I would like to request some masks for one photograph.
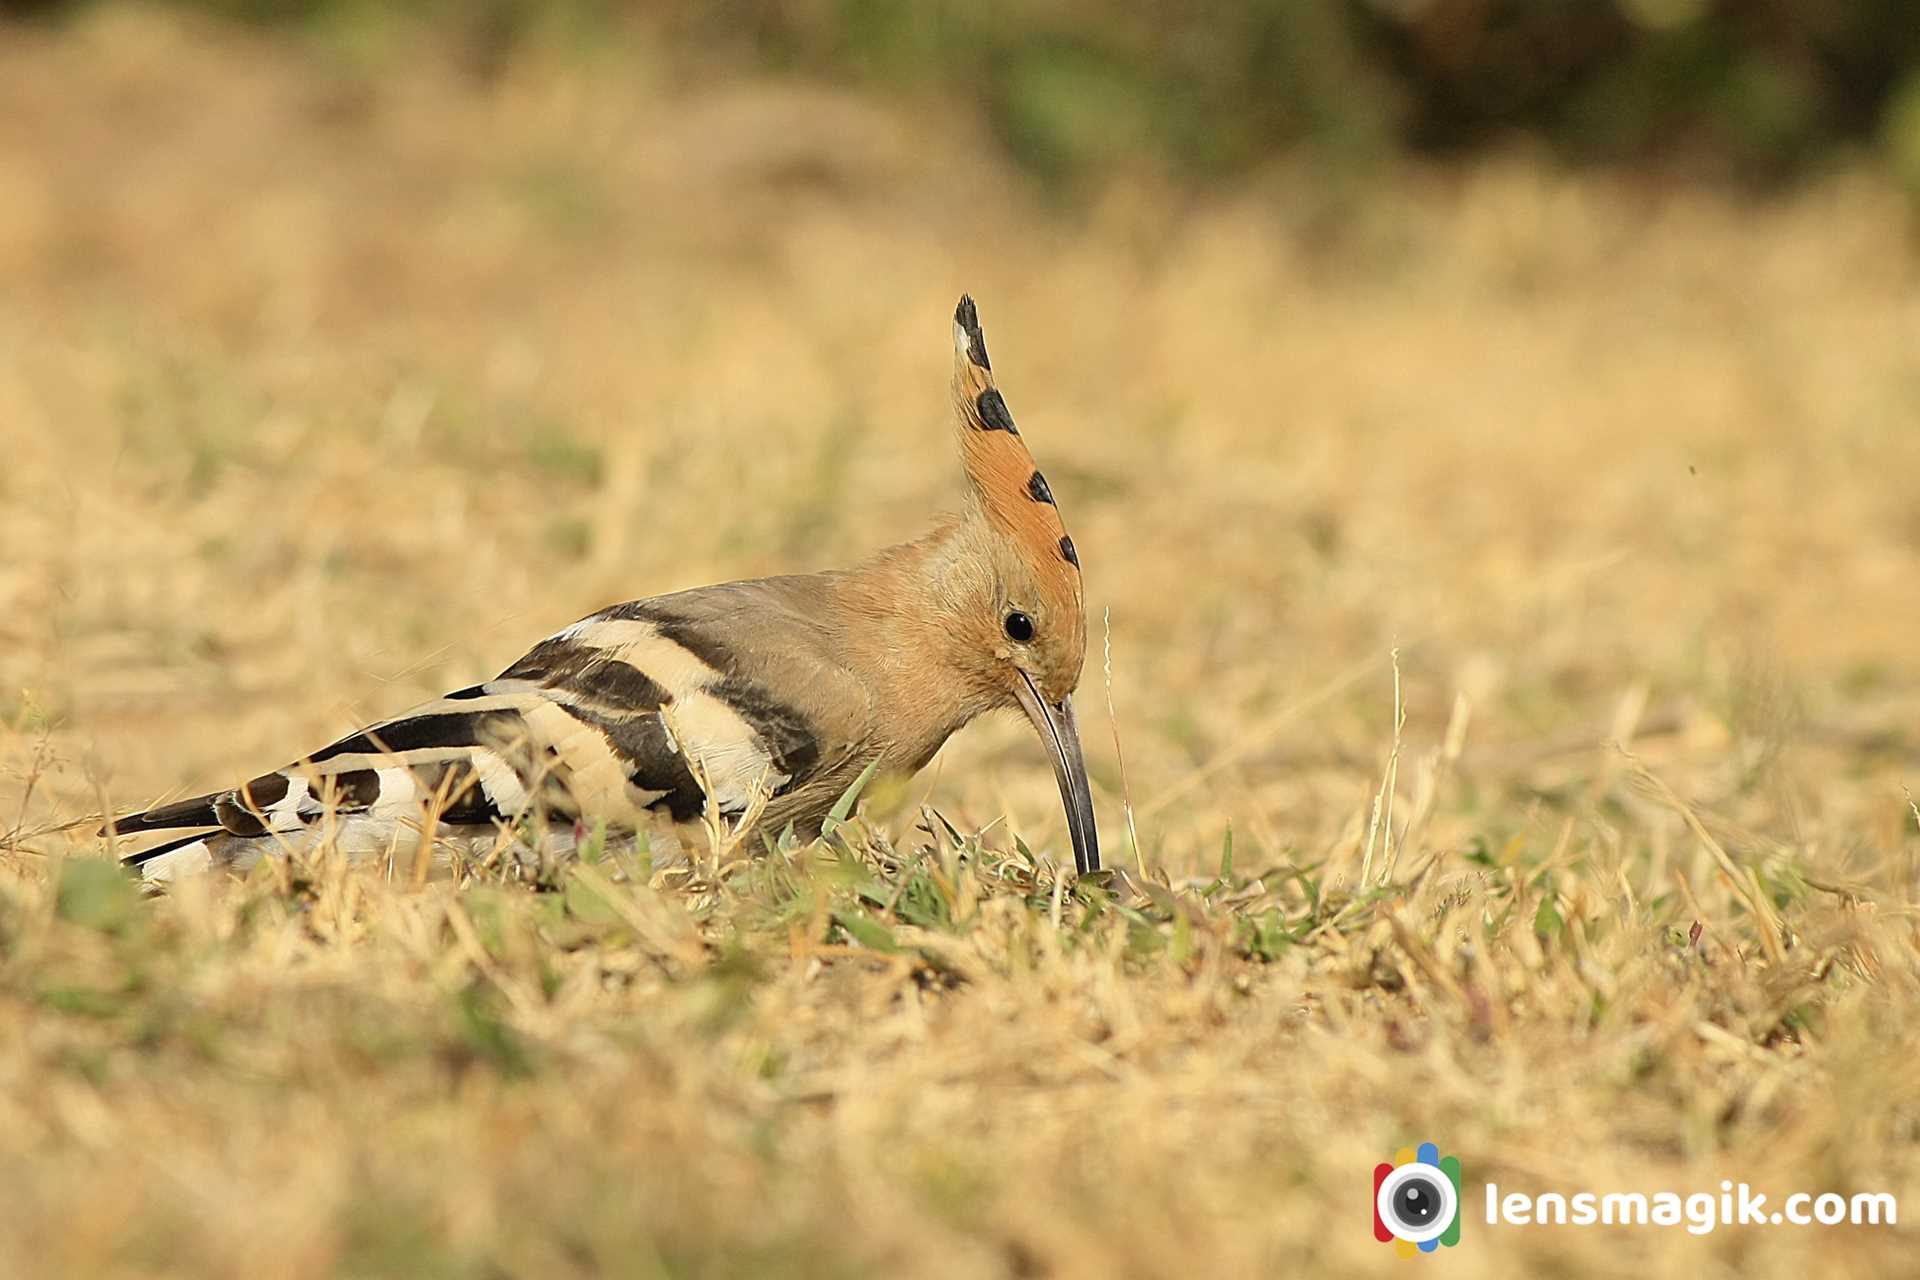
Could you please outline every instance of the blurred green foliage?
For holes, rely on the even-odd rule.
[[[480,76],[494,75],[530,44],[608,47],[643,44],[692,77],[727,71],[792,71],[977,106],[1013,154],[1039,174],[1062,182],[1142,163],[1195,179],[1245,170],[1277,155],[1306,150],[1327,163],[1362,168],[1396,153],[1451,154],[1521,138],[1536,139],[1570,161],[1631,164],[1767,183],[1797,176],[1839,151],[1875,154],[1906,182],[1920,186],[1920,15],[1912,0],[1030,0],[415,0],[174,0],[235,19],[321,31],[363,50],[402,27],[430,33]],[[0,13],[67,13],[91,0],[0,0]]]

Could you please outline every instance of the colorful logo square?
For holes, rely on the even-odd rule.
[[[1440,1157],[1436,1144],[1424,1143],[1417,1148],[1402,1148],[1391,1162],[1378,1163],[1374,1171],[1374,1234],[1377,1241],[1395,1243],[1399,1257],[1410,1258],[1421,1252],[1431,1252],[1442,1245],[1453,1247],[1460,1239],[1461,1166],[1458,1157]]]

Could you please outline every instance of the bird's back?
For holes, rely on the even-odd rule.
[[[850,780],[877,754],[873,692],[846,664],[828,575],[732,582],[607,607],[542,640],[494,679],[446,695],[328,745],[297,762],[244,784],[115,820],[121,836],[156,830],[213,829],[131,857],[149,863],[149,874],[210,859],[232,860],[325,832],[357,853],[382,848],[419,831],[485,843],[534,819],[542,828],[603,827],[625,833],[692,821],[704,814],[709,794],[719,815],[733,822],[761,805],[760,826],[813,828]]]

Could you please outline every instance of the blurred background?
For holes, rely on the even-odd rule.
[[[1348,829],[1392,718],[1387,651],[1403,646],[1411,731],[1437,737],[1460,693],[1507,762],[1602,734],[1626,704],[1703,743],[1742,742],[1723,784],[1806,820],[1775,774],[1784,738],[1891,750],[1904,740],[1920,519],[1905,480],[1920,457],[1914,211],[1920,180],[1920,26],[1899,2],[1308,0],[1249,4],[473,3],[235,0],[214,4],[12,3],[0,23],[0,424],[12,455],[0,478],[0,709],[68,750],[73,804],[207,784],[502,666],[532,638],[609,601],[713,580],[843,563],[916,531],[955,496],[944,413],[945,318],[963,288],[979,297],[1012,401],[1084,552],[1093,611],[1112,610],[1114,703],[1157,843],[1209,848],[1230,816],[1274,850],[1335,844]],[[933,785],[972,814],[1057,823],[1045,770],[976,767],[1032,747],[1012,722],[961,737]],[[1094,747],[1103,809],[1121,798],[1118,758]]]
[[[1409,732],[1436,738],[1464,697],[1482,759],[1548,764],[1638,707],[1671,741],[1711,745],[1717,786],[1796,828],[1845,795],[1799,795],[1781,771],[1788,741],[1895,765],[1917,688],[1902,658],[1915,623],[1920,323],[1913,288],[1920,170],[1920,29],[1902,4],[1673,0],[1299,0],[1258,4],[490,3],[398,6],[337,0],[11,5],[0,23],[0,421],[11,455],[0,477],[0,712],[46,731],[74,771],[38,803],[95,804],[212,783],[502,666],[534,637],[609,601],[725,578],[840,564],[914,533],[955,497],[944,410],[945,318],[963,288],[979,297],[1010,396],[1083,551],[1097,630],[1091,674],[1114,687],[1113,728],[1092,751],[1108,821],[1124,791],[1111,739],[1135,738],[1136,803],[1165,857],[1199,856],[1233,819],[1270,850],[1336,847],[1353,829],[1392,718],[1388,651],[1402,647]],[[932,794],[972,816],[1058,824],[1045,770],[981,767],[1034,748],[1011,721],[966,735],[900,806]],[[1530,802],[1557,784],[1507,779]]]
[[[1345,173],[1366,174],[1407,155],[1451,160],[1525,141],[1566,162],[1636,166],[1652,173],[1776,184],[1859,159],[1920,184],[1920,27],[1901,0],[1834,5],[1805,0],[1260,0],[1247,1],[1053,0],[998,5],[827,0],[620,3],[616,0],[489,0],[391,5],[365,0],[202,0],[183,9],[297,36],[384,78],[404,75],[424,55],[485,84],[499,81],[528,57],[559,52],[643,61],[649,72],[686,85],[719,76],[800,76],[965,112],[988,124],[1004,152],[1041,182],[1072,185],[1143,167],[1189,182],[1219,181],[1293,154]],[[96,6],[86,0],[9,0],[0,11],[49,23],[70,21]]]
[[[1351,1205],[1371,1163],[1406,1138],[1456,1140],[1475,1174],[1549,1185],[1889,1189],[1916,1194],[1910,911],[1920,877],[1920,815],[1908,790],[1920,741],[1920,23],[1905,0],[1063,0],[1011,3],[240,0],[194,3],[0,3],[0,871],[0,1152],[1,1271],[76,1275],[195,1255],[195,1274],[257,1275],[264,1239],[287,1274],[580,1274],[653,1248],[663,1274],[955,1274],[1351,1273],[1377,1250]],[[1094,624],[1080,713],[1109,858],[1184,887],[1265,873],[1263,895],[1198,916],[1108,918],[1074,948],[1012,889],[985,893],[970,987],[810,957],[766,902],[703,918],[719,960],[691,978],[543,894],[319,896],[257,884],[219,906],[182,896],[146,936],[46,879],[65,855],[99,852],[86,816],[231,782],[506,665],[535,639],[609,602],[715,581],[843,564],[917,532],[959,497],[947,405],[950,315],[963,289],[978,298],[1000,382],[1079,547]],[[1912,1250],[1893,1232],[1525,1233],[1458,1249],[1462,1274],[1890,1274]],[[1065,853],[1058,795],[1032,732],[1011,716],[969,728],[919,777],[869,794],[868,818],[904,849],[926,802],[994,847]],[[1385,799],[1385,825],[1414,905],[1359,883]],[[1767,970],[1750,910],[1765,895],[1792,925],[1791,963]],[[497,947],[446,931],[459,903]],[[1693,820],[1748,878],[1722,877]],[[428,1270],[448,1240],[472,1266]]]

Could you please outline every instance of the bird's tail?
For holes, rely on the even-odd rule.
[[[148,882],[166,882],[178,875],[201,871],[212,865],[216,855],[211,842],[218,838],[221,833],[202,833],[170,841],[123,857],[122,864],[138,869],[142,879]]]
[[[224,793],[214,792],[169,803],[131,814],[111,818],[98,833],[102,838],[111,835],[127,836],[162,830],[196,827],[216,827],[222,825],[215,805]]]

